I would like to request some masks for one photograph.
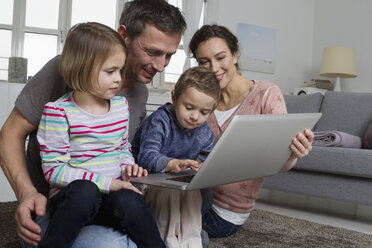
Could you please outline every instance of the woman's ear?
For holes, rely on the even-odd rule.
[[[175,104],[176,100],[175,94],[175,90],[173,90],[175,89],[171,90],[172,104]]]
[[[233,63],[235,66],[238,62],[238,56],[236,51],[235,53],[233,53],[232,57],[233,55]]]

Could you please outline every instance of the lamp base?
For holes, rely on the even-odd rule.
[[[341,91],[340,78],[341,77],[337,76],[334,84],[334,88],[333,91]]]

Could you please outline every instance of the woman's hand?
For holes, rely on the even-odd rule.
[[[314,136],[313,132],[309,129],[305,129],[303,133],[298,133],[295,138],[292,139],[292,143],[290,145],[290,149],[292,152],[291,158],[293,159],[297,158],[301,158],[307,155],[312,149],[312,144]]]
[[[198,171],[202,163],[199,162],[195,160],[185,159],[187,160],[173,159],[169,161],[165,169],[165,172],[176,172],[176,173],[180,172],[185,169],[190,168],[196,171]]]
[[[298,133],[295,138],[292,139],[292,142],[289,147],[292,152],[290,157],[289,158],[284,164],[280,170],[281,172],[287,171],[294,167],[298,158],[301,158],[307,155],[312,149],[312,144],[314,136],[313,132],[311,130],[307,129],[302,133]]]

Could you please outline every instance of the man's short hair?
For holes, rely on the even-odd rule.
[[[163,0],[134,0],[126,3],[125,5],[119,21],[120,25],[125,25],[129,37],[132,41],[134,39],[142,33],[147,23],[148,24],[153,24],[155,27],[164,32],[171,33],[183,34],[186,29],[186,23],[182,14],[179,9]]]

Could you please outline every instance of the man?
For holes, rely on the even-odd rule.
[[[46,64],[26,85],[16,100],[15,106],[2,128],[0,134],[0,163],[5,174],[15,193],[19,203],[15,216],[17,224],[18,234],[25,242],[24,247],[28,244],[35,245],[40,241],[48,223],[48,216],[45,216],[47,200],[45,196],[48,191],[48,187],[42,174],[40,164],[39,145],[36,139],[37,129],[42,112],[45,103],[57,99],[69,90],[58,72],[58,56]],[[128,47],[127,68],[126,74],[123,79],[123,87],[118,94],[127,97],[130,108],[130,141],[146,114],[145,106],[148,96],[147,87],[142,83],[149,83],[157,72],[162,72],[168,64],[171,57],[176,51],[182,35],[186,28],[186,23],[179,10],[162,0],[136,0],[126,3],[120,19],[120,26],[117,30]],[[125,236],[106,227],[92,225],[84,228],[72,247],[99,247],[103,245],[110,247],[135,247],[134,243]],[[24,154],[25,140],[29,136],[26,158]],[[136,174],[137,167],[133,167],[133,174]],[[32,219],[33,215],[36,215],[36,222]]]

